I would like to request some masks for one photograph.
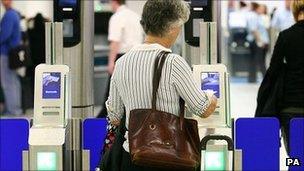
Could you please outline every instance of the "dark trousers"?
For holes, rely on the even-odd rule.
[[[110,84],[112,75],[109,74],[107,82],[107,84],[104,96],[104,100],[101,111],[99,113],[97,117],[100,118],[104,118],[108,115],[106,107],[106,104],[105,104],[108,98],[110,89]],[[116,61],[125,54],[118,54],[116,60],[114,61]]]
[[[268,48],[266,46],[264,47],[258,47],[256,43],[255,42],[251,42],[250,45],[250,49],[251,53],[249,63],[249,74],[248,81],[251,82],[256,82],[257,80],[257,69],[259,68],[263,75],[267,74],[266,73],[266,63],[265,61]]]
[[[287,153],[288,155],[290,152],[290,139],[289,141],[290,135],[290,122],[293,118],[297,118],[304,117],[304,113],[302,114],[294,114],[286,113],[282,113],[281,112],[279,120],[280,118],[281,130],[283,139],[285,147],[286,147]]]

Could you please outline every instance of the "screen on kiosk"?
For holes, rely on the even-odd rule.
[[[189,0],[191,1],[191,5],[194,6],[198,7],[203,6],[207,6],[208,4],[208,0]]]
[[[59,6],[62,7],[75,7],[77,3],[77,0],[59,0]]]
[[[201,74],[201,81],[202,79],[201,85],[201,89],[205,91],[207,90],[212,91],[213,91],[215,96],[218,98],[220,98],[220,74],[217,72],[206,72],[202,73]]]
[[[43,89],[42,87],[43,94],[42,92],[43,99],[58,99],[60,98],[61,80],[61,73],[55,72],[51,72],[53,73],[43,73]]]

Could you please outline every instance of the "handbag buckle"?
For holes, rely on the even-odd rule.
[[[155,130],[156,129],[156,125],[152,124],[150,126],[149,124],[149,128],[152,130]]]

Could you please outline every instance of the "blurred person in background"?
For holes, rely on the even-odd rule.
[[[107,87],[104,98],[106,102],[109,95],[109,91],[111,76],[113,72],[115,65],[115,61],[117,60],[126,53],[134,46],[142,43],[144,34],[142,28],[140,24],[140,16],[125,6],[126,0],[110,0],[110,2],[112,9],[115,13],[113,15],[110,19],[109,24],[109,32],[108,39],[110,42],[110,50],[108,60],[108,68],[107,68],[109,76]],[[104,103],[101,111],[98,115],[98,117],[107,117],[107,110]]]
[[[9,62],[8,55],[10,50],[20,45],[21,41],[21,33],[20,20],[20,16],[17,11],[12,8],[12,0],[2,0],[2,3],[6,11],[1,21],[0,28],[0,71],[1,85],[3,89],[5,101],[5,109],[4,114],[11,114],[20,115],[22,114],[21,103],[21,85],[20,80],[16,72],[16,71],[9,69]]]
[[[32,65],[28,66],[26,76],[29,81],[29,86],[27,90],[28,107],[33,107],[34,93],[34,87],[35,71],[35,67],[40,64],[45,62],[45,22],[48,20],[40,13],[39,13],[33,18],[31,18],[28,22],[28,27],[29,45],[31,53],[31,64]]]
[[[270,67],[270,71],[275,78],[277,72],[281,69],[280,65],[286,60],[286,71],[284,75],[284,83],[283,107],[280,115],[280,119],[282,130],[282,134],[285,141],[285,145],[289,153],[289,123],[292,118],[300,117],[304,117],[304,52],[304,0],[295,0],[292,4],[292,10],[296,23],[290,28],[280,33],[273,55]]]
[[[271,24],[271,26],[272,28],[277,30],[278,31],[282,31],[292,26],[295,22],[291,9],[291,4],[292,0],[285,0],[285,6],[282,8],[280,8],[274,12],[273,18]]]
[[[247,5],[244,1],[240,1],[239,4],[240,7],[239,10],[236,10],[229,13],[229,28],[246,28],[247,24],[247,17],[249,10]]]
[[[271,23],[271,16],[269,15],[272,15],[268,13],[268,9],[266,5],[265,4],[261,4],[259,8],[259,13],[262,19],[263,24],[266,29],[269,30]]]
[[[236,10],[236,1],[234,0],[228,0],[228,13],[230,13]]]
[[[268,116],[270,115],[278,117],[280,119],[282,135],[284,139],[286,149],[289,154],[289,124],[291,119],[298,117],[304,117],[304,47],[304,0],[294,0],[291,6],[294,18],[296,22],[293,26],[281,32],[280,33],[274,49],[270,65],[259,91],[258,100],[258,107],[256,112],[256,116]],[[268,112],[272,110],[272,114]],[[271,100],[271,103],[267,102]],[[272,106],[268,104],[273,104]]]
[[[249,9],[248,4],[243,1],[239,1],[239,9],[229,13],[228,18],[228,22],[229,36],[227,44],[228,43],[229,43],[228,54],[230,56],[232,64],[232,75],[235,75],[237,69],[240,63],[240,59],[248,61],[249,60],[248,56],[250,55],[249,44],[250,43],[246,40],[247,34],[248,36],[247,23],[247,18],[249,14]]]
[[[259,15],[258,26],[258,33],[260,37],[260,42],[257,43],[258,47],[257,54],[258,52],[257,57],[258,65],[264,77],[266,73],[266,59],[267,53],[269,49],[270,37],[269,33],[270,21],[270,17],[268,14],[266,5],[262,4],[260,4],[257,9],[257,14]]]
[[[248,32],[247,41],[250,42],[250,52],[249,73],[248,81],[251,83],[255,83],[257,80],[257,69],[258,67],[264,76],[266,72],[266,68],[265,57],[263,57],[264,48],[266,50],[269,43],[269,37],[268,32],[263,23],[263,20],[260,14],[264,14],[263,7],[257,3],[253,2],[252,4],[251,2],[251,10],[248,14],[247,21],[247,28]]]
[[[48,20],[40,13],[38,13],[35,17],[31,19],[33,24],[33,27],[28,29],[29,38],[31,53],[31,57],[33,65],[33,68],[42,63],[45,63],[45,22]]]

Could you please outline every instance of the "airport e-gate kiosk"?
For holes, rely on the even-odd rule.
[[[221,64],[217,64],[215,65],[193,65],[193,76],[196,80],[197,86],[201,88],[201,90],[208,91],[212,91],[218,100],[217,106],[215,112],[209,118],[203,119],[199,119],[199,123],[200,127],[210,128],[221,127],[231,127],[230,112],[230,104],[229,98],[230,100],[229,81],[229,76],[226,69],[225,65]]]
[[[46,64],[40,65],[36,68],[35,83],[35,99],[33,123],[29,135],[29,151],[23,151],[23,166],[24,170],[89,170],[89,151],[83,150],[82,124],[82,120],[93,115],[93,73],[94,13],[93,1],[71,0],[54,0],[54,23],[46,23]]]
[[[68,66],[64,65],[49,65],[41,64],[36,67],[35,74],[35,96],[34,109],[33,124],[29,132],[29,151],[23,151],[23,170],[72,170],[71,163],[72,158],[71,151],[71,147],[69,143],[69,137],[72,136],[68,126],[68,122],[71,117],[71,104],[70,92],[71,88],[70,79],[70,70]]]
[[[230,98],[229,75],[226,68],[224,64],[216,64],[214,65],[193,65],[193,75],[196,81],[198,87],[205,91],[212,91],[218,99],[218,103],[215,111],[209,118],[202,119],[194,115],[188,114],[193,118],[197,119],[199,125],[200,135],[202,139],[201,143],[202,155],[201,170],[242,170],[241,165],[241,160],[235,160],[235,158],[240,159],[241,157],[241,151],[235,152],[234,148],[234,144],[232,138],[232,131],[231,126],[232,126],[230,114]],[[223,140],[227,142],[227,144],[218,143],[214,142],[219,140]]]
[[[199,124],[200,137],[202,138],[201,145],[202,155],[201,170],[242,170],[241,160],[235,160],[237,159],[241,159],[241,151],[235,151],[233,140],[232,141],[233,132],[230,113],[230,98],[229,75],[226,66],[222,64],[217,64],[221,62],[220,55],[220,46],[218,36],[220,33],[220,24],[212,21],[220,21],[220,1],[209,1],[211,0],[197,1],[194,0],[190,1],[191,11],[191,16],[189,20],[185,25],[184,31],[185,37],[184,55],[188,63],[193,66],[193,76],[195,79],[198,87],[202,90],[213,91],[215,96],[218,98],[218,104],[216,110],[209,118],[203,119],[191,114],[191,112],[187,112],[187,116],[196,119]],[[219,140],[223,140],[227,142],[227,144],[219,143]]]

